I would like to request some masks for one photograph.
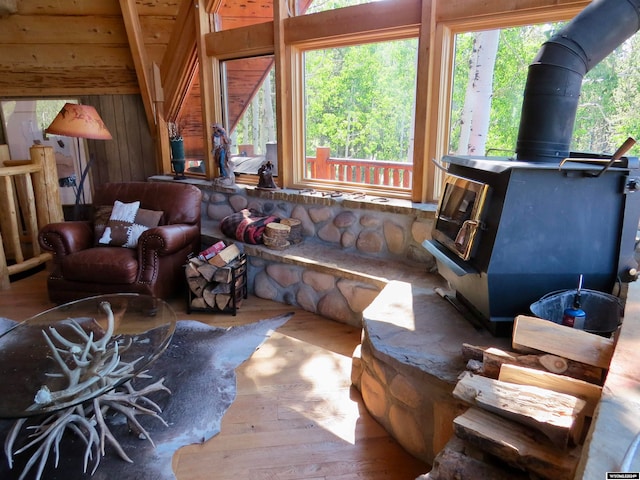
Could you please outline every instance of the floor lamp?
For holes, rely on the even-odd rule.
[[[80,138],[90,139],[109,140],[113,138],[96,110],[93,106],[70,103],[66,103],[49,126],[44,131],[48,134],[75,137],[77,141],[78,162],[81,174],[79,183],[76,192],[74,212],[74,219],[77,219],[78,213],[78,207],[81,196],[83,199],[84,183],[89,170],[93,162],[93,157],[92,155],[83,170],[80,160]]]

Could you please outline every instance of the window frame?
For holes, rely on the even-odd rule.
[[[274,21],[205,35],[206,54],[212,59],[215,98],[214,121],[222,121],[218,64],[219,60],[271,53],[275,54],[279,173],[278,184],[284,188],[340,188],[332,182],[303,181],[304,136],[300,121],[304,117],[302,91],[302,52],[309,49],[351,45],[389,39],[419,38],[414,129],[413,185],[410,194],[366,188],[359,189],[392,197],[409,198],[414,202],[433,202],[439,198],[443,175],[433,162],[445,155],[449,140],[450,96],[452,84],[454,39],[456,34],[476,30],[511,27],[537,23],[570,20],[588,5],[589,1],[557,0],[527,2],[516,12],[502,2],[475,4],[464,2],[439,2],[435,0],[390,0],[364,4],[294,17],[288,15],[285,3],[281,2],[274,10]]]
[[[292,72],[294,82],[291,89],[295,105],[292,117],[295,130],[293,149],[293,157],[299,159],[292,168],[293,174],[292,185],[296,188],[311,188],[332,189],[340,191],[347,191],[360,190],[377,196],[384,195],[399,198],[411,198],[413,185],[408,188],[379,185],[370,185],[359,183],[338,182],[329,180],[305,178],[306,153],[305,144],[306,131],[305,126],[305,112],[304,108],[305,88],[304,82],[305,72],[304,56],[306,52],[322,49],[339,48],[372,43],[411,39],[418,39],[418,33],[416,28],[408,27],[404,29],[399,29],[390,34],[373,34],[369,32],[350,36],[346,38],[317,39],[292,46],[292,54],[295,68]]]

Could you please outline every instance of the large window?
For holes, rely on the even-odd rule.
[[[451,104],[449,152],[460,154],[510,156],[515,154],[523,97],[529,66],[544,42],[557,32],[564,24],[559,22],[475,32],[462,33],[455,36],[455,58]],[[585,75],[577,111],[571,149],[580,152],[613,153],[628,136],[637,136],[638,129],[632,105],[638,104],[631,99],[640,97],[640,76],[637,72],[638,50],[640,38],[633,36]]]
[[[231,141],[231,153],[235,175],[257,174],[260,167],[265,161],[270,161],[274,166],[273,172],[277,175],[277,140],[274,80],[273,55],[223,61],[221,65],[224,102],[225,122]]]
[[[414,115],[416,85],[417,39],[407,39],[342,47],[308,50],[304,54],[304,135],[305,161],[303,178],[307,180],[328,181],[344,187],[372,186],[389,187],[407,191],[411,188]]]

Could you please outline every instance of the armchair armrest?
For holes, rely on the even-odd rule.
[[[89,248],[93,246],[94,238],[94,233],[91,222],[87,221],[71,221],[69,222],[61,222],[48,224],[41,229],[38,236],[40,246],[45,250],[53,253],[55,257],[59,258],[69,254]]]
[[[177,224],[165,225],[151,228],[141,234],[138,243],[139,251],[155,251],[161,256],[170,255],[182,249],[186,246],[191,244],[199,238],[200,232],[199,226],[194,225]]]
[[[169,256],[179,251],[196,244],[200,238],[200,228],[198,225],[176,224],[171,224],[152,228],[144,232],[140,237],[138,243],[138,249],[139,271],[138,279],[142,282],[150,282],[156,274],[159,257]],[[186,261],[186,257],[181,261]]]

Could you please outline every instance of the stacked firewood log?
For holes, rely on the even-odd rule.
[[[238,247],[232,244],[208,259],[204,259],[200,256],[191,258],[185,267],[185,271],[188,287],[190,291],[189,308],[197,310],[211,309],[223,311],[231,307],[234,299],[232,290],[239,289],[241,285],[232,286],[233,278],[233,269],[240,254]],[[244,276],[238,278],[238,282],[245,280]]]
[[[470,407],[454,420],[454,437],[436,457],[432,471],[424,477],[430,480],[477,479],[574,479],[588,427],[601,396],[602,386],[614,350],[614,340],[528,316],[520,316],[515,319],[511,351],[465,344],[462,349],[467,365],[452,394]]]

